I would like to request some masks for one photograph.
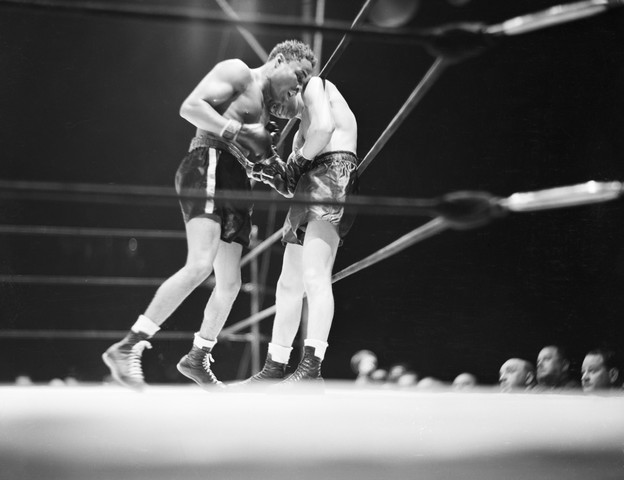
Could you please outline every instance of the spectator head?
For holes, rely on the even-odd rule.
[[[555,345],[550,345],[542,348],[537,357],[537,374],[536,376],[538,385],[548,387],[557,387],[564,383],[569,378],[570,362],[565,351],[562,347]]]
[[[619,370],[616,365],[615,352],[608,349],[595,349],[588,352],[584,358],[581,371],[582,375],[581,379],[583,392],[592,392],[612,388],[616,383],[619,377]]]
[[[388,370],[388,374],[387,381],[391,383],[396,383],[401,376],[408,370],[407,365],[403,363],[397,363],[390,366]]]
[[[467,390],[473,388],[477,385],[477,380],[475,376],[470,373],[465,372],[458,375],[454,380],[452,384],[452,387],[457,390]]]
[[[29,386],[34,384],[34,383],[30,376],[26,374],[19,374],[15,379],[15,384],[18,386]]]
[[[433,377],[424,377],[417,383],[416,387],[421,390],[439,390],[445,387],[444,383],[440,380]]]
[[[384,384],[387,380],[388,374],[387,370],[383,369],[375,369],[370,375],[370,379],[372,383],[380,384]]]
[[[398,378],[396,383],[400,387],[408,387],[415,386],[418,382],[418,375],[415,371],[407,370]]]
[[[368,375],[374,371],[377,367],[378,362],[376,355],[372,351],[368,350],[362,350],[355,353],[351,359],[351,367],[354,372],[358,375]]]
[[[535,383],[536,379],[534,366],[529,361],[518,358],[511,358],[504,362],[499,371],[499,384],[501,392],[510,392],[516,390],[524,390],[532,387]]]

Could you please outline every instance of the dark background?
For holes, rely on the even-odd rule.
[[[624,328],[622,286],[624,275],[622,200],[568,209],[510,215],[478,230],[450,231],[426,240],[335,285],[336,312],[324,368],[325,378],[353,378],[348,359],[365,347],[377,353],[381,366],[407,361],[423,376],[432,375],[449,382],[461,371],[474,372],[484,384],[496,383],[499,366],[512,355],[534,360],[541,346],[555,342],[568,347],[577,368],[586,350],[607,342],[621,350]],[[182,100],[219,59],[239,57],[255,68],[260,62],[234,28],[189,22],[127,18],[0,5],[0,179],[172,187],[176,168],[195,129],[177,115]],[[361,190],[364,195],[427,198],[458,190],[484,190],[499,196],[590,181],[624,180],[622,153],[624,145],[624,16],[618,12],[514,38],[447,70],[362,176]],[[134,252],[127,238],[47,237],[0,235],[1,274],[167,277],[181,266],[185,257],[184,241],[140,239]],[[2,329],[125,330],[143,312],[156,287],[109,287],[0,283],[0,323]],[[359,121],[359,155],[365,155],[434,60],[419,46],[359,38],[353,40],[329,76],[349,101]],[[0,221],[5,224],[184,229],[176,201],[168,207],[16,200],[0,199]],[[107,372],[99,357],[112,340],[0,339],[0,381],[7,382],[24,372],[40,383],[71,374],[84,381],[100,381]],[[428,217],[361,214],[336,259],[337,272],[426,222]],[[497,2],[474,0],[460,8],[438,0],[423,1],[410,27],[427,27],[453,21],[497,22],[555,4],[547,1]],[[158,341],[143,361],[148,382],[181,382],[173,366],[190,345],[189,341]],[[164,331],[195,331],[209,291],[198,289],[165,325]],[[224,380],[234,379],[243,350],[243,344],[223,341],[215,350],[215,372]],[[241,10],[301,16],[301,3],[290,0],[231,3]],[[326,17],[351,22],[362,4],[358,0],[327,1]],[[255,34],[266,50],[285,38],[302,38],[302,31],[273,29]],[[249,316],[249,295],[241,293],[229,318],[231,323]],[[282,246],[274,246],[268,284],[274,286],[280,271]],[[325,34],[322,64],[341,38]],[[254,219],[266,237],[267,211],[257,207]],[[270,333],[270,319],[262,323],[262,332]],[[213,1],[195,2],[219,10]],[[273,298],[265,298],[263,308],[273,304]]]

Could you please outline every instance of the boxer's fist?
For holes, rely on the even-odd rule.
[[[252,179],[269,185],[282,195],[289,198],[293,196],[293,187],[289,178],[285,162],[277,155],[273,155],[272,157],[255,163],[250,171],[248,171],[248,176]]]
[[[272,155],[272,145],[271,136],[262,123],[253,123],[251,124],[243,124],[236,138],[236,142],[242,147],[250,152],[248,159],[255,162]]]
[[[281,132],[277,123],[270,121],[265,127],[268,132],[269,132],[273,146],[276,146],[278,143],[280,138]]]
[[[305,174],[313,162],[302,155],[300,150],[294,150],[289,156],[287,160],[287,166],[291,176],[296,177],[295,183],[297,183],[302,174]]]

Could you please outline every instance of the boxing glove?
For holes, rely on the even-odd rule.
[[[255,163],[248,171],[248,176],[252,179],[269,185],[282,195],[288,198],[292,197],[296,183],[292,183],[286,163],[276,154],[266,159]]]
[[[290,182],[296,186],[301,176],[306,173],[309,168],[311,164],[311,160],[308,159],[301,154],[301,150],[294,150],[288,157],[286,165],[290,179]],[[293,189],[294,192],[294,186]]]
[[[235,140],[239,145],[250,152],[248,158],[253,162],[261,160],[273,154],[272,143],[272,137],[263,124],[257,123],[251,124],[243,124],[236,137]]]

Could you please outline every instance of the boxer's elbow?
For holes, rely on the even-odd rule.
[[[191,119],[193,118],[195,109],[193,106],[192,102],[185,100],[180,107],[179,111],[179,115],[186,120],[192,123],[193,123]]]
[[[203,118],[207,112],[206,111],[207,102],[193,95],[191,95],[185,99],[180,108],[179,112],[181,117],[185,119],[191,123],[195,124]]]

